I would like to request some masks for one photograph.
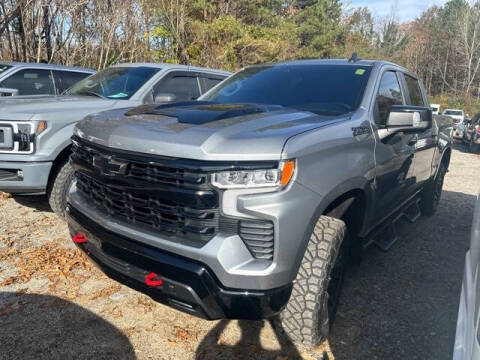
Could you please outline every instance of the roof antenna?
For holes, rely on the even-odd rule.
[[[361,59],[355,51],[351,56],[349,60],[347,61],[350,63],[355,63],[361,60]]]

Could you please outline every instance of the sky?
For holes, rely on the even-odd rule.
[[[429,8],[430,6],[435,5],[441,6],[447,2],[447,0],[397,0],[399,1],[391,0],[348,0],[344,2],[353,7],[368,7],[374,16],[379,17],[385,17],[390,15],[392,11],[392,6],[396,1],[396,9],[395,13],[397,21],[406,21],[413,20],[421,14],[425,10]]]

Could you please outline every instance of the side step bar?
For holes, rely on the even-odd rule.
[[[420,199],[416,199],[402,210],[395,215],[391,220],[386,222],[383,226],[381,226],[376,230],[372,234],[369,238],[368,244],[374,243],[379,249],[386,252],[395,244],[398,239],[396,228],[396,224],[400,218],[405,217],[409,222],[414,223],[421,215],[421,211],[419,205]]]

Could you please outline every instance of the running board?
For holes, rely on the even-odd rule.
[[[421,211],[419,205],[419,199],[417,199],[409,205],[402,211],[398,213],[391,221],[387,223],[372,234],[372,242],[381,250],[385,252],[389,250],[396,242],[398,239],[396,228],[396,223],[400,218],[405,217],[410,223],[414,223],[421,215]]]

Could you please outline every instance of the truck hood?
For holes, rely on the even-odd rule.
[[[308,112],[289,109],[277,106],[267,106],[251,104],[207,104],[198,102],[197,104],[157,106],[141,106],[128,111],[126,109],[109,111],[86,118],[77,124],[74,134],[88,141],[101,145],[122,150],[166,156],[206,160],[279,160],[285,143],[291,137],[300,133],[337,122],[346,116],[321,116]]]
[[[83,113],[88,110],[88,113],[96,112],[106,110],[115,105],[118,100],[103,99],[95,97],[85,96],[50,96],[38,98],[17,98],[13,97],[8,100],[1,100],[0,107],[1,118],[7,120],[23,120],[50,119],[49,115],[57,113],[66,113],[71,114],[77,112]]]

